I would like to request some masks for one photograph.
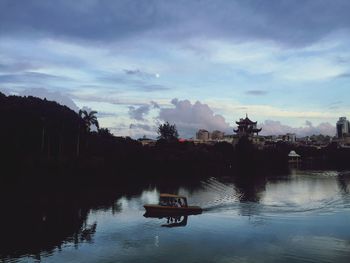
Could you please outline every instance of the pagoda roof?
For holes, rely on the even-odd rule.
[[[236,124],[240,125],[241,124],[257,124],[257,122],[255,122],[251,121],[246,115],[246,118],[243,119],[243,118],[238,121],[238,123],[236,120]]]
[[[260,128],[256,128],[254,129],[248,129],[248,132],[261,132],[262,128],[258,129]],[[237,132],[235,133],[239,132],[239,129],[234,129],[234,132]]]

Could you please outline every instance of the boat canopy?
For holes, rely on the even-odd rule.
[[[186,199],[186,197],[184,196],[176,195],[172,194],[162,193],[161,195],[160,193],[160,198],[181,198]]]

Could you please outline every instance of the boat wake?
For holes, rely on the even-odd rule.
[[[323,200],[323,202],[318,202],[310,203],[306,205],[301,205],[292,203],[266,204],[259,202],[241,202],[237,201],[232,203],[225,203],[207,206],[203,208],[203,213],[221,213],[237,215],[247,215],[251,216],[256,215],[262,215],[268,217],[279,217],[283,216],[287,217],[307,215],[314,214],[320,215],[325,214],[335,213],[342,210],[346,209],[350,210],[350,206],[345,205],[342,199],[336,199],[332,200]]]
[[[335,190],[335,184],[331,188],[327,181],[320,180],[319,185],[313,185],[308,182],[304,183],[296,182],[297,183],[285,182],[274,184],[261,192],[253,193],[255,192],[241,193],[233,183],[221,182],[214,178],[211,178],[202,182],[202,190],[198,195],[194,194],[190,199],[203,208],[203,212],[211,214],[222,213],[236,215],[260,215],[270,217],[278,216],[279,217],[284,217],[300,216],[314,214],[322,215],[350,209],[350,194]],[[330,178],[334,176],[331,172],[325,176],[323,173],[323,178]],[[246,195],[250,198],[245,199]]]

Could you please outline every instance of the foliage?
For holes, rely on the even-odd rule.
[[[175,124],[172,125],[167,122],[166,123],[159,125],[157,133],[159,134],[158,138],[159,140],[172,141],[177,141],[178,137],[178,132],[176,127]]]
[[[88,112],[85,110],[79,110],[79,116],[83,119],[84,123],[84,126],[87,132],[90,132],[91,125],[95,125],[99,130],[99,124],[96,117],[97,111],[92,111]]]
[[[102,137],[113,137],[113,135],[108,128],[99,128],[98,131],[98,135]]]
[[[155,177],[170,178],[174,177],[183,179],[206,175],[211,176],[218,173],[241,174],[255,170],[260,175],[263,171],[284,168],[288,163],[288,154],[290,150],[295,150],[302,156],[304,164],[308,160],[330,166],[345,168],[349,166],[350,148],[340,148],[336,145],[318,149],[307,146],[303,147],[280,143],[265,146],[264,149],[260,149],[247,138],[242,138],[234,148],[231,143],[201,144],[185,141],[179,143],[176,126],[166,123],[160,125],[158,131],[160,139],[156,145],[144,145],[134,139],[113,136],[107,128],[99,128],[97,132],[87,132],[90,125],[97,122],[95,112],[88,113],[81,111],[81,116],[70,109],[55,102],[32,97],[6,96],[0,93],[0,111],[2,115],[2,125],[0,131],[0,164],[3,171],[0,176],[0,180],[22,176],[21,180],[36,181],[32,179],[41,174],[40,182],[46,181],[51,183],[53,174],[57,174],[58,181],[75,180],[79,182],[103,182],[108,179],[117,181],[130,179],[130,173],[136,180],[149,180]],[[87,175],[91,175],[87,181]]]

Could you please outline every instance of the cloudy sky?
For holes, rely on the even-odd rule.
[[[156,125],[165,121],[176,123],[182,137],[193,137],[197,128],[218,129],[231,134],[234,122],[247,113],[251,119],[258,121],[265,134],[278,134],[292,131],[302,135],[316,133],[335,134],[334,126],[339,116],[350,116],[350,1],[344,0],[269,0],[221,1],[201,0],[144,1],[116,0],[25,0],[0,0],[0,90],[6,94],[33,95],[57,101],[75,110],[86,107],[97,110],[101,126],[110,128],[113,134],[136,137],[144,135],[155,136]]]

